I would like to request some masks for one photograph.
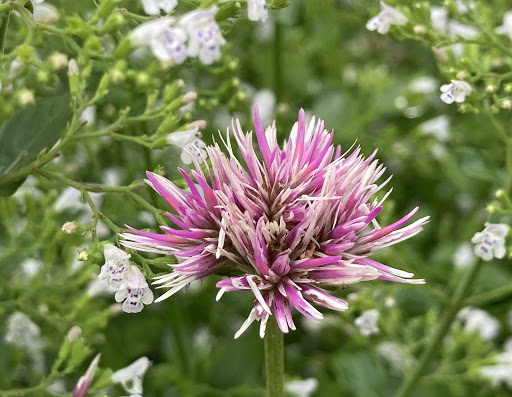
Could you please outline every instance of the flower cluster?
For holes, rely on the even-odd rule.
[[[198,57],[203,64],[210,65],[221,57],[221,48],[226,42],[215,20],[217,9],[216,5],[206,9],[201,9],[189,12],[178,19],[171,17],[161,18],[142,24],[131,32],[130,40],[134,46],[149,46],[154,55],[161,61],[172,61],[179,65],[189,57]]]
[[[494,257],[500,259],[504,257],[506,252],[505,245],[505,238],[508,234],[509,228],[506,224],[494,224],[485,222],[485,229],[481,232],[477,232],[470,241],[475,244],[474,253],[485,261],[489,261]]]
[[[388,194],[379,199],[371,199],[389,180],[376,184],[386,169],[375,159],[376,151],[365,159],[358,148],[346,155],[332,145],[333,134],[324,129],[323,121],[313,118],[307,125],[302,109],[283,150],[278,146],[275,124],[264,130],[255,107],[253,113],[255,133],[262,159],[258,158],[252,140],[252,133],[244,134],[238,120],[232,126],[235,140],[245,165],[235,156],[229,135],[223,141],[228,154],[224,154],[218,144],[205,148],[210,161],[205,173],[197,161],[191,175],[180,169],[191,193],[186,193],[164,177],[148,172],[148,183],[163,197],[177,214],[166,213],[180,229],[161,226],[165,234],[150,233],[134,229],[121,235],[123,245],[137,250],[174,255],[180,263],[173,265],[173,272],[158,277],[155,283],[170,289],[158,298],[157,302],[167,298],[192,282],[227,268],[235,268],[240,275],[226,278],[216,284],[220,289],[217,300],[227,291],[251,290],[255,297],[253,309],[235,337],[239,336],[255,320],[261,320],[260,335],[264,335],[267,320],[273,314],[283,333],[295,328],[291,311],[292,307],[307,318],[319,321],[323,316],[312,304],[340,311],[347,309],[348,305],[345,301],[329,294],[319,287],[339,287],[358,282],[378,279],[419,284],[424,280],[410,280],[413,274],[389,267],[368,257],[374,252],[406,239],[420,232],[428,217],[422,218],[406,226],[418,208],[395,223],[381,228],[376,219]]]
[[[131,313],[137,313],[142,311],[144,304],[149,304],[153,302],[153,294],[140,270],[135,266],[129,264],[130,255],[111,244],[106,244],[104,250],[105,262],[98,277],[100,279],[106,279],[111,290],[117,291],[115,295],[115,299],[118,303],[124,301],[122,307],[124,312]]]

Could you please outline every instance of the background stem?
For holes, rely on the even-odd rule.
[[[284,351],[283,334],[279,328],[273,316],[271,316],[268,321],[264,340],[265,348],[266,385],[267,391],[267,397],[284,397]]]
[[[467,294],[481,267],[483,261],[478,261],[468,272],[463,280],[458,286],[451,301],[448,305],[444,313],[440,323],[436,328],[433,335],[423,353],[418,364],[406,378],[398,392],[396,397],[408,397],[413,390],[417,382],[432,359],[441,344],[463,303],[464,298]]]

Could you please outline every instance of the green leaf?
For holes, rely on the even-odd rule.
[[[35,104],[19,110],[12,115],[12,117],[3,124],[0,130],[0,176],[6,175],[22,164],[26,163],[36,158],[43,149],[52,147],[57,142],[68,122],[72,116],[72,112],[70,106],[70,97],[68,93],[67,95],[58,96],[45,99]]]
[[[24,181],[24,179],[21,179],[16,181],[8,183],[4,185],[0,185],[0,196],[9,196],[13,194],[14,194]]]

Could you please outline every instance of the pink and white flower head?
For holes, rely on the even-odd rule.
[[[372,197],[388,183],[389,179],[380,184],[376,183],[386,169],[375,159],[376,151],[365,159],[359,148],[344,154],[332,145],[333,133],[324,129],[323,121],[314,118],[306,125],[303,109],[282,149],[277,143],[275,123],[264,130],[255,106],[253,113],[255,133],[261,158],[256,154],[252,132],[244,133],[238,120],[232,123],[232,132],[242,159],[236,158],[229,131],[226,139],[221,137],[227,153],[223,152],[218,143],[206,148],[210,163],[204,172],[197,161],[191,175],[180,169],[191,193],[186,193],[164,177],[148,172],[148,182],[168,203],[175,212],[166,214],[180,229],[161,226],[164,234],[149,233],[130,228],[133,233],[122,234],[123,244],[137,250],[174,255],[180,263],[173,265],[173,272],[157,277],[156,285],[170,289],[155,301],[162,301],[194,281],[228,268],[240,274],[217,282],[219,289],[218,299],[227,291],[251,290],[255,297],[254,306],[247,320],[236,334],[236,338],[255,320],[261,320],[260,334],[263,338],[268,317],[273,314],[282,332],[295,329],[291,307],[310,319],[319,320],[324,316],[312,305],[318,305],[340,311],[347,309],[348,303],[327,293],[321,287],[340,287],[357,282],[378,279],[417,284],[425,280],[410,280],[413,274],[389,267],[368,257],[375,251],[393,245],[420,232],[428,216],[406,225],[416,212],[417,208],[395,223],[381,228],[376,219],[389,192],[380,200]]]
[[[440,87],[442,93],[440,97],[442,101],[448,104],[455,102],[459,103],[464,102],[466,96],[471,94],[472,90],[471,86],[467,82],[459,80],[451,80],[451,84],[445,84]]]
[[[187,32],[189,37],[188,48],[188,55],[191,57],[198,57],[203,64],[209,65],[213,63],[221,57],[221,48],[226,42],[222,35],[215,18],[217,10],[217,6],[213,6],[207,9],[203,9],[189,12],[179,19],[179,26]]]
[[[505,238],[510,230],[507,224],[494,224],[486,222],[485,225],[485,229],[481,232],[477,232],[470,241],[475,244],[474,253],[485,261],[490,261],[493,257],[499,259],[503,258],[506,252],[505,243]]]
[[[381,10],[379,14],[372,18],[367,22],[366,27],[368,30],[373,31],[378,30],[376,31],[381,34],[385,34],[390,30],[391,25],[397,25],[402,26],[406,24],[408,19],[405,15],[396,9],[387,5],[382,1],[380,2]]]

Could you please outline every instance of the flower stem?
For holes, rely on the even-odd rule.
[[[264,340],[265,350],[266,383],[267,397],[284,397],[284,351],[283,334],[279,328],[273,316],[271,316],[268,321]]]
[[[417,365],[409,374],[405,379],[401,387],[395,397],[408,397],[413,390],[417,382],[432,359],[436,351],[442,343],[444,338],[448,332],[460,308],[462,307],[464,299],[467,294],[481,267],[483,261],[479,261],[466,273],[465,277],[458,286],[444,313],[440,323],[436,328]]]

